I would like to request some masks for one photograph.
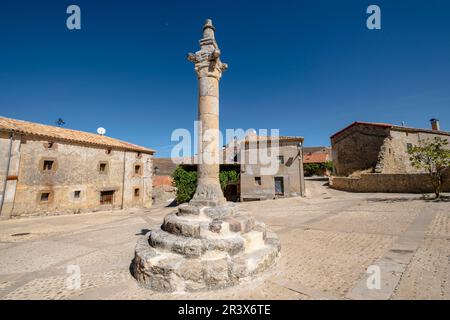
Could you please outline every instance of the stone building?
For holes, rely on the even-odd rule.
[[[152,203],[152,158],[154,150],[139,146],[101,135],[1,117],[0,119],[0,217],[4,218],[16,216],[63,213],[75,213],[100,210],[118,209],[134,207],[150,207]]]
[[[305,191],[303,168],[302,146],[304,139],[301,137],[296,137],[280,136],[277,143],[278,153],[277,157],[278,165],[277,173],[265,174],[263,169],[268,166],[260,161],[256,163],[250,162],[250,153],[255,147],[259,150],[264,148],[268,149],[267,155],[272,152],[272,147],[270,138],[260,136],[256,136],[256,145],[251,142],[251,138],[245,140],[245,147],[240,150],[237,154],[237,159],[240,166],[240,201],[263,200],[284,197],[303,196]]]
[[[353,191],[379,192],[430,192],[427,175],[423,171],[412,166],[409,159],[408,149],[427,140],[431,140],[435,137],[446,139],[450,142],[450,132],[440,130],[439,121],[432,118],[432,129],[415,128],[382,123],[355,122],[331,136],[333,165],[335,177],[331,179],[330,183],[334,188]]]

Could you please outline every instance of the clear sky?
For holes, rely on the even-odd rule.
[[[210,16],[217,29],[216,36],[222,51],[222,59],[230,65],[221,82],[221,128],[279,128],[281,135],[300,135],[305,137],[305,145],[330,145],[329,136],[355,120],[400,124],[403,120],[408,126],[429,127],[429,118],[440,118],[442,129],[450,131],[450,2],[442,0],[338,1],[333,0],[285,1],[175,1],[57,0],[21,1],[3,0],[0,5],[0,115],[50,124],[60,117],[66,121],[66,127],[93,132],[100,126],[104,126],[109,136],[157,149],[159,156],[170,156],[171,134],[175,128],[192,129],[197,113],[197,85],[193,65],[185,59],[186,54],[197,50],[204,20]],[[382,30],[366,29],[366,9],[371,3],[381,6]],[[75,3],[81,7],[81,30],[71,31],[66,28],[66,7]]]

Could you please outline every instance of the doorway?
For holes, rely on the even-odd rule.
[[[283,177],[274,177],[274,181],[275,193],[276,196],[284,196],[284,181]]]
[[[103,205],[111,205],[113,204],[114,192],[115,191],[111,190],[109,191],[101,191],[100,194],[100,204]]]

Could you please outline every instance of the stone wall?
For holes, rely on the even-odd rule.
[[[354,192],[374,192],[397,193],[432,193],[434,191],[430,184],[428,174],[374,174],[363,174],[359,177],[330,177],[330,187],[340,190]],[[449,192],[450,190],[450,173],[446,173],[444,181],[444,191]]]
[[[337,176],[347,176],[356,171],[361,171],[376,167],[381,147],[385,143],[385,139],[389,136],[389,129],[382,127],[373,126],[359,124],[361,125],[356,125],[342,132],[331,139],[332,145],[332,153],[334,172]]]
[[[51,149],[45,146],[50,141],[34,136],[23,136],[14,138],[13,159],[9,172],[9,176],[13,176],[7,185],[11,197],[5,198],[5,202],[2,212],[2,216],[16,216],[61,213],[74,213],[101,210],[137,207],[150,207],[152,203],[152,156],[148,154],[120,150],[108,149],[108,147],[97,147],[62,141],[55,141]],[[100,195],[101,191],[114,191],[112,205],[100,205]],[[7,155],[4,151],[5,137],[0,138],[2,164]],[[43,170],[44,161],[53,160],[52,170]],[[48,201],[41,201],[41,193],[49,193]],[[100,162],[106,164],[104,173],[99,170]]]

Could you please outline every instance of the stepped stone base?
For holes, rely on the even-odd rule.
[[[242,281],[253,277],[273,265],[279,255],[281,247],[280,242],[275,234],[267,230],[263,223],[255,221],[253,217],[243,212],[239,212],[234,204],[228,203],[223,206],[214,207],[180,206],[178,212],[165,217],[164,222],[161,227],[150,231],[144,236],[139,239],[135,251],[135,258],[132,265],[132,274],[143,287],[159,291],[176,292],[218,289],[237,284]]]

